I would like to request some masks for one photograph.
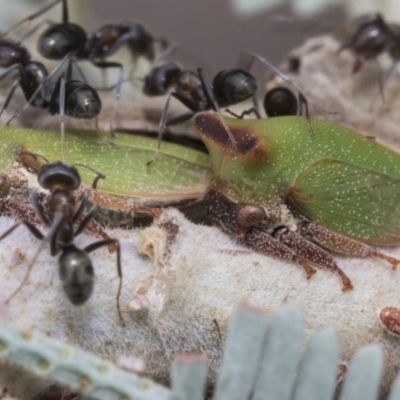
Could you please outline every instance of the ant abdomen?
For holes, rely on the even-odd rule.
[[[78,25],[71,23],[66,24],[56,24],[48,28],[40,37],[38,44],[38,51],[44,58],[56,60],[60,60],[69,53],[78,54],[84,49],[86,37],[85,31]]]
[[[62,285],[65,292],[70,301],[75,305],[80,305],[86,302],[90,298],[94,285],[94,271],[90,256],[84,251],[79,249],[74,245],[72,244],[64,248],[59,258],[59,274]]]
[[[266,113],[269,117],[298,115],[299,107],[298,101],[294,93],[288,89],[284,87],[278,87],[268,91],[264,99],[264,108]]]
[[[213,91],[218,104],[222,107],[239,103],[252,97],[256,94],[258,87],[256,78],[248,72],[242,69],[227,69],[219,72],[215,77],[213,81]]]
[[[82,119],[90,119],[95,117],[100,113],[102,104],[97,91],[90,86],[80,81],[74,80],[66,81],[65,88],[65,114],[71,117]],[[58,84],[53,93],[49,108],[50,113],[53,115],[59,112],[60,89]]]
[[[182,72],[181,68],[178,64],[173,62],[170,62],[165,64],[155,67],[146,75],[143,88],[143,93],[148,96],[156,96],[165,95],[168,91],[175,83],[178,78]]]

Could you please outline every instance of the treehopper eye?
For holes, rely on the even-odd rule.
[[[392,246],[400,244],[400,155],[368,138],[334,123],[318,120],[312,120],[314,135],[309,134],[308,123],[305,118],[293,116],[277,117],[264,120],[243,120],[226,118],[226,122],[237,144],[233,147],[218,116],[211,113],[201,113],[196,116],[195,125],[209,152],[213,175],[205,198],[207,210],[213,222],[229,233],[243,239],[262,253],[300,264],[305,270],[309,279],[315,271],[311,265],[323,266],[335,270],[341,277],[344,291],[352,288],[352,283],[325,248],[339,253],[362,257],[375,257],[385,259],[395,269],[400,262],[369,246]]]

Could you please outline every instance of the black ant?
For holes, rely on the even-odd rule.
[[[22,20],[1,36],[6,35],[24,22],[33,20],[47,12],[52,7],[62,2],[62,23],[52,23],[41,35],[38,40],[38,51],[45,59],[60,60],[59,69],[67,61],[74,62],[84,82],[86,80],[76,61],[81,60],[87,60],[97,67],[102,69],[119,68],[119,74],[116,86],[116,100],[120,98],[123,76],[123,64],[116,62],[103,61],[116,52],[121,46],[126,45],[135,57],[140,56],[153,60],[155,51],[154,45],[157,41],[140,24],[133,21],[122,21],[117,24],[108,24],[93,32],[87,32],[79,25],[69,22],[69,16],[67,0],[57,0]],[[40,28],[42,24],[31,30],[30,34]]]
[[[191,118],[195,113],[212,109],[216,111],[218,107],[225,107],[239,103],[248,99],[254,96],[258,89],[257,81],[251,74],[244,70],[240,69],[228,69],[220,71],[214,78],[211,85],[207,84],[203,73],[200,67],[196,72],[188,70],[183,70],[179,63],[170,62],[155,67],[147,74],[144,80],[143,93],[148,96],[158,96],[168,94],[178,100],[191,111],[188,113],[168,121],[168,125],[179,123]]]
[[[0,36],[1,37],[8,35],[11,31],[28,21],[32,21],[42,15],[61,2],[63,3],[62,16],[62,23],[54,23],[42,33],[38,41],[38,51],[45,58],[56,60],[61,60],[66,56],[74,57],[80,60],[87,60],[92,61],[95,65],[97,60],[102,60],[112,55],[116,52],[125,44],[131,52],[134,57],[143,56],[152,61],[155,56],[155,45],[158,41],[164,48],[165,44],[163,40],[153,38],[145,29],[141,24],[131,20],[122,21],[117,24],[107,24],[93,32],[87,32],[80,26],[74,23],[69,22],[69,14],[67,0],[55,0],[54,2],[44,7],[35,13],[23,19],[7,31]],[[26,35],[30,35],[40,28],[42,24],[39,24]],[[114,62],[112,66],[118,66]],[[43,23],[50,23],[47,20]]]
[[[59,273],[63,288],[67,296],[74,305],[80,305],[86,302],[92,294],[94,279],[94,272],[92,263],[88,253],[105,246],[115,245],[117,253],[117,268],[120,281],[116,298],[119,317],[123,321],[119,300],[122,287],[122,278],[120,244],[117,239],[100,240],[87,246],[83,249],[79,249],[74,243],[74,238],[84,231],[94,216],[94,209],[83,218],[75,230],[74,225],[81,216],[87,204],[89,195],[88,191],[84,192],[77,207],[75,192],[82,182],[76,166],[83,166],[98,174],[92,185],[95,189],[99,178],[104,180],[105,176],[89,167],[80,164],[70,165],[60,161],[51,163],[46,160],[47,163],[40,168],[38,176],[38,181],[41,187],[50,191],[45,200],[46,210],[39,199],[35,191],[30,192],[31,203],[37,215],[42,222],[49,227],[49,231],[45,237],[33,224],[26,220],[17,223],[0,236],[1,241],[23,223],[28,229],[42,244],[28,267],[28,272],[19,286],[8,299],[9,302],[21,289],[27,280],[39,253],[46,242],[50,240],[50,251],[52,256],[58,255]]]
[[[153,67],[144,79],[143,93],[149,96],[158,96],[163,95],[169,92],[159,124],[158,148],[152,160],[147,163],[150,164],[154,161],[160,149],[162,137],[167,125],[171,125],[181,123],[191,118],[195,113],[212,109],[220,114],[222,123],[224,124],[226,131],[234,144],[234,139],[220,112],[220,107],[239,103],[253,96],[257,90],[257,82],[255,78],[246,71],[237,69],[224,70],[215,76],[212,85],[208,84],[203,72],[199,67],[196,72],[188,70],[183,70],[179,63],[172,62]],[[190,111],[167,121],[167,115],[171,98],[175,98],[188,108]]]
[[[159,126],[159,148],[162,135],[167,126],[183,122],[190,118],[197,112],[211,110],[219,112],[220,107],[227,107],[244,101],[253,98],[253,107],[245,111],[239,116],[227,110],[233,116],[240,118],[253,112],[257,118],[261,118],[258,108],[256,96],[258,86],[256,78],[248,72],[254,59],[258,59],[263,64],[270,68],[285,81],[295,85],[298,90],[298,100],[288,97],[294,94],[287,89],[282,88],[279,92],[275,91],[267,93],[264,99],[264,108],[267,116],[286,115],[301,115],[301,109],[300,104],[305,106],[306,115],[309,122],[307,101],[299,88],[275,67],[264,58],[252,53],[247,53],[252,59],[246,68],[239,68],[222,70],[214,78],[211,84],[207,83],[201,68],[197,69],[197,73],[189,70],[183,70],[179,63],[173,62],[166,63],[155,67],[147,74],[144,80],[143,93],[148,96],[155,96],[164,95],[169,92]],[[171,97],[175,98],[187,107],[190,111],[167,121],[167,114]],[[290,109],[284,110],[282,106],[283,100],[288,108],[287,102],[291,102]],[[312,128],[309,121],[311,133]],[[281,106],[276,105],[280,102]]]
[[[375,59],[380,55],[387,52],[393,60],[393,64],[385,76],[380,78],[379,83],[379,89],[383,104],[385,109],[388,110],[384,93],[384,87],[394,72],[400,59],[400,25],[393,23],[386,23],[381,14],[364,15],[358,18],[350,25],[350,32],[346,39],[342,43],[340,50],[347,49],[351,50],[356,57],[352,67],[353,73],[360,71],[367,60]]]
[[[45,66],[40,62],[32,61],[28,50],[19,43],[3,37],[0,41],[0,66],[6,68],[0,75],[0,81],[15,71],[19,71],[19,78],[13,84],[8,94],[0,111],[0,117],[8,106],[19,84],[29,105],[47,110],[52,115],[59,114],[61,121],[61,129],[62,143],[64,143],[64,114],[79,119],[89,119],[94,118],[101,112],[101,101],[95,89],[83,82],[71,79],[71,64],[69,64],[66,79],[62,73],[55,84],[50,79],[58,69],[58,67],[49,74]],[[7,122],[8,125],[16,115]]]
[[[382,16],[379,14],[365,15],[358,18],[351,24],[353,28],[346,40],[342,44],[340,50],[349,49],[355,54],[356,58],[353,64],[353,72],[358,72],[363,66],[366,61],[373,59],[387,51],[395,63],[400,59],[400,25],[394,23],[390,24],[386,23]]]

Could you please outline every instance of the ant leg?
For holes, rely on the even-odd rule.
[[[43,240],[44,236],[34,225],[27,221],[21,221],[16,223],[0,236],[0,241],[2,240],[10,234],[19,226],[22,224],[26,226],[33,235],[39,240]]]
[[[171,126],[185,122],[191,119],[195,114],[194,112],[190,111],[191,112],[184,113],[175,117],[172,118],[167,121],[166,122],[166,126]],[[174,96],[174,93],[172,93],[172,96]]]
[[[83,212],[86,204],[89,197],[89,191],[85,190],[81,197],[81,201],[80,205],[73,218],[72,223],[74,224],[77,222],[79,222],[79,226],[74,235],[76,237],[86,229],[90,233],[97,237],[103,238],[103,239],[107,240],[111,239],[105,232],[99,223],[92,219],[94,214],[95,210],[92,211],[82,219],[79,221]],[[111,253],[117,250],[114,245],[109,245],[109,252]]]
[[[84,164],[79,163],[75,163],[71,165],[73,166],[77,166],[86,168],[93,172],[97,174],[92,184],[92,188],[95,189],[97,188],[97,184],[100,179],[104,179],[107,177],[102,173],[100,172],[95,169]]]
[[[10,74],[15,70],[18,69],[19,71],[20,78],[14,82],[10,90],[2,107],[0,111],[0,118],[4,111],[8,106],[15,92],[17,86],[20,85],[20,80],[24,76],[25,76],[22,65],[18,63],[11,66],[5,69],[0,75],[0,81],[7,77]]]
[[[65,158],[65,124],[64,120],[65,106],[65,79],[63,74],[62,73],[59,79],[60,84],[59,101],[59,114],[60,118],[61,140],[61,145],[62,159],[65,163],[66,156]]]
[[[31,21],[44,14],[53,7],[62,1],[66,1],[64,0],[55,0],[55,1],[44,7],[35,13],[23,19],[16,24],[7,31],[4,33],[0,35],[0,38],[7,36],[9,33],[24,23],[28,21]]]
[[[33,207],[41,222],[46,225],[49,225],[50,223],[47,217],[45,216],[43,208],[39,201],[38,197],[37,192],[31,189],[29,192],[30,194],[30,200]]]
[[[87,79],[82,69],[79,64],[79,62],[75,59],[77,58],[72,58],[71,60],[79,75],[83,82],[88,85],[89,84]],[[71,77],[67,79],[67,80],[72,78]]]
[[[122,88],[122,84],[124,76],[123,65],[119,63],[115,62],[101,62],[93,61],[92,59],[92,63],[99,68],[105,69],[108,68],[119,68],[119,72],[118,77],[116,89],[116,96],[110,123],[110,130],[111,136],[115,137],[115,135],[113,125],[114,122],[117,109],[121,95]]]
[[[86,189],[81,196],[80,204],[72,219],[72,223],[74,224],[81,216],[84,210],[88,200],[89,196],[89,193]]]
[[[150,165],[156,160],[158,156],[160,151],[162,138],[166,129],[167,125],[177,124],[185,121],[189,119],[194,115],[195,109],[194,105],[189,102],[184,98],[178,94],[174,92],[170,92],[168,95],[162,114],[160,119],[158,131],[158,142],[157,149],[153,156],[151,160],[146,163],[146,165]],[[167,122],[167,118],[171,97],[175,98],[192,111],[188,113],[185,113],[168,121]]]
[[[70,59],[71,55],[72,54],[67,54],[60,62],[47,76],[45,80],[40,83],[27,102],[18,113],[14,114],[6,123],[7,127],[15,118],[17,118],[31,105],[33,101],[42,89],[43,89],[44,85],[49,83],[52,76],[58,72],[65,63],[66,62]],[[58,0],[56,1],[60,1],[62,0]]]
[[[389,112],[388,103],[387,105],[386,97],[384,92],[384,88],[388,81],[395,71],[397,67],[398,63],[399,62],[393,61],[393,62],[391,67],[387,73],[385,74],[383,73],[382,68],[380,64],[377,60],[374,60],[378,67],[379,71],[379,79],[378,83],[379,91],[382,102],[383,108],[385,112]]]
[[[260,119],[261,117],[257,109],[253,108],[251,108],[249,109],[244,111],[239,115],[233,112],[229,109],[225,109],[225,113],[226,112],[235,117],[239,119],[243,119],[245,117],[243,116],[249,115],[253,113],[256,115],[257,119]]]
[[[160,119],[158,130],[158,136],[157,149],[153,155],[152,159],[147,162],[146,165],[148,166],[152,164],[158,157],[160,151],[161,145],[162,137],[166,129],[166,121],[170,102],[172,94],[173,93],[169,93]]]
[[[212,106],[214,110],[218,113],[221,121],[231,141],[232,145],[232,150],[235,151],[236,147],[236,141],[225,120],[222,114],[217,101],[212,91],[210,82],[206,78],[202,68],[198,68],[197,70],[204,92],[208,99],[208,101]]]
[[[261,119],[261,116],[259,110],[259,105],[258,100],[256,96],[253,96],[252,99],[253,105],[252,109],[255,111],[253,111],[256,116],[257,119]]]
[[[26,221],[22,221],[15,224],[0,236],[0,240],[1,240],[13,232],[16,228],[22,224],[26,226],[28,229],[37,239],[42,240],[44,239],[44,235],[33,225],[30,222]],[[28,268],[24,278],[23,279],[20,284],[14,292],[10,295],[6,301],[7,305],[11,300],[22,288],[26,283],[28,280],[33,267],[34,263],[31,262],[28,266]]]
[[[110,239],[108,240],[99,241],[87,246],[84,250],[89,253],[101,247],[106,246],[113,244],[117,249],[117,255],[116,253],[117,261],[117,268],[119,280],[119,285],[116,298],[117,304],[117,308],[119,317],[123,325],[125,326],[124,319],[123,320],[120,304],[120,296],[122,288],[122,279],[121,256],[120,242],[116,239]]]
[[[74,237],[76,237],[80,234],[86,229],[93,217],[95,213],[95,211],[94,209],[88,213],[83,219],[77,229],[74,233]]]
[[[17,87],[20,83],[19,80],[16,80],[13,84],[6,98],[0,111],[0,118],[5,110],[6,110],[14,94]]]
[[[62,8],[62,20],[63,24],[65,24],[69,23],[69,12],[67,2],[67,0],[62,0],[63,3]]]
[[[314,131],[311,122],[309,114],[308,102],[302,92],[298,92],[298,100],[299,106],[298,111],[298,115],[301,115],[302,111],[302,106],[304,106],[305,112],[305,114],[309,128],[311,134],[314,134]]]

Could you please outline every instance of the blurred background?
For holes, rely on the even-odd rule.
[[[162,37],[191,53],[202,60],[214,70],[236,66],[239,50],[251,50],[268,58],[272,62],[279,65],[287,51],[301,44],[305,38],[319,34],[332,32],[336,26],[359,14],[380,11],[390,22],[400,21],[400,1],[394,0],[217,0],[68,0],[71,11],[71,20],[83,24],[87,30],[93,30],[108,22],[115,22],[124,19],[133,19],[143,23],[155,37]],[[45,4],[50,4],[52,0],[0,0],[0,30],[5,30],[20,20],[24,16],[36,11]],[[45,17],[59,22],[61,12],[61,7],[57,6]]]

